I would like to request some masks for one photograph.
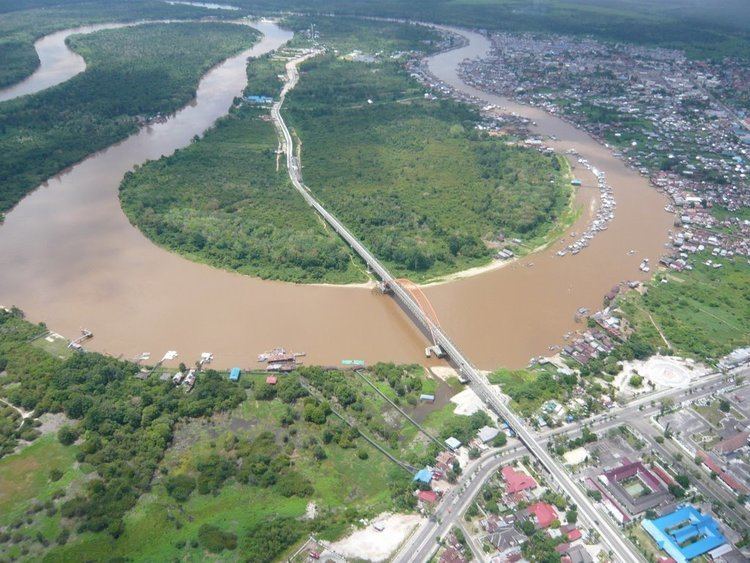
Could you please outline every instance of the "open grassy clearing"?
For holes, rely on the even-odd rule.
[[[150,24],[71,37],[69,44],[87,60],[87,70],[61,85],[0,104],[0,213],[7,210],[46,179],[95,151],[110,145],[138,129],[138,117],[150,117],[171,112],[185,104],[194,96],[201,74],[228,56],[250,46],[259,34],[248,26],[215,23]]]
[[[398,274],[422,281],[487,263],[493,253],[492,246],[501,236],[529,240],[546,235],[568,208],[571,191],[565,180],[565,168],[558,157],[507,145],[502,138],[487,137],[473,130],[478,116],[468,107],[448,101],[424,100],[423,89],[394,62],[361,63],[326,55],[303,65],[301,81],[285,105],[288,121],[301,140],[305,182],[319,198]]]
[[[633,291],[618,300],[618,305],[625,313],[637,331],[656,348],[665,347],[662,339],[651,320],[660,328],[669,343],[673,346],[675,353],[701,359],[717,359],[737,347],[750,343],[750,265],[742,258],[713,258],[713,262],[722,264],[722,268],[715,268],[704,263],[711,255],[706,254],[697,256],[694,270],[665,274],[658,273],[649,284],[645,296]],[[666,279],[668,283],[662,283],[660,279]]]
[[[0,527],[12,540],[0,544],[0,556],[9,558],[38,557],[46,550],[45,542],[52,543],[63,528],[61,515],[55,506],[55,500],[60,496],[71,495],[81,488],[88,477],[76,461],[77,447],[60,445],[55,435],[46,435],[17,453],[0,459]]]

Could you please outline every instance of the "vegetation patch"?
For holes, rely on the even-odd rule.
[[[123,208],[131,221],[155,242],[197,261],[263,278],[299,282],[349,283],[366,281],[367,276],[340,239],[322,223],[293,187],[288,177],[284,159],[277,156],[278,138],[267,109],[240,102],[235,108],[201,139],[171,156],[147,163],[135,172],[126,174],[120,193]],[[283,71],[283,62],[266,58],[249,63],[247,95],[275,96],[281,88],[277,75]]]
[[[679,273],[657,274],[648,285],[645,295],[630,291],[617,302],[635,328],[638,336],[654,349],[667,349],[667,344],[673,348],[674,353],[700,359],[717,359],[725,355],[735,348],[745,345],[750,338],[750,266],[744,259],[714,258],[711,265],[706,265],[711,254],[703,253],[696,256],[694,270]],[[653,323],[663,332],[666,344]],[[721,268],[714,267],[713,263],[721,263]]]
[[[561,158],[506,144],[506,139],[491,137],[474,130],[479,117],[468,106],[445,100],[426,100],[423,89],[397,62],[354,62],[327,55],[304,64],[299,85],[291,92],[285,105],[288,121],[301,141],[305,182],[325,204],[397,274],[425,280],[488,262],[497,243],[504,238],[532,239],[547,233],[567,208],[571,192]]]
[[[169,113],[184,105],[193,97],[201,75],[228,56],[250,46],[259,34],[247,26],[211,23],[174,23],[170,24],[150,24],[71,37],[68,44],[87,60],[87,70],[61,85],[0,104],[0,213],[9,209],[25,195],[51,176],[95,151],[110,145],[137,130],[139,119]]]
[[[573,374],[560,376],[547,369],[533,369],[510,370],[502,368],[489,375],[490,383],[500,385],[504,393],[511,397],[515,406],[522,414],[529,415],[538,410],[544,402],[554,399],[561,401],[568,395],[577,382],[578,377]]]
[[[183,19],[200,18],[210,13],[206,10],[195,6],[181,5],[169,5],[160,0],[132,0],[128,2],[121,2],[117,0],[101,0],[94,2],[68,2],[63,6],[56,0],[37,0],[20,3],[13,0],[1,0],[0,5],[0,60],[4,61],[0,69],[0,88],[12,85],[31,74],[39,66],[39,60],[33,44],[36,39],[54,32],[87,24],[136,21],[154,19]],[[225,14],[214,14],[221,17]]]

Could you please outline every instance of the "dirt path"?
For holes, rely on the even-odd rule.
[[[21,416],[21,422],[18,426],[19,430],[25,421],[25,420],[31,418],[32,411],[26,411],[16,406],[4,399],[0,398],[0,402],[17,411]]]

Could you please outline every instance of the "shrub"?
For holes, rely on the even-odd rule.
[[[77,439],[78,435],[77,431],[69,426],[64,426],[59,429],[58,434],[58,439],[62,445],[68,446],[74,443]]]
[[[224,532],[219,528],[215,526],[207,524],[203,524],[200,528],[198,534],[198,539],[200,543],[204,548],[213,553],[218,553],[224,550],[234,550],[237,546],[237,537],[234,533],[228,532]]]
[[[196,487],[196,482],[194,478],[190,476],[182,474],[168,477],[165,482],[165,487],[167,492],[171,497],[180,502],[185,502]]]

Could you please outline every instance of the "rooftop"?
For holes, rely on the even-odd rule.
[[[501,471],[502,477],[506,484],[506,491],[509,493],[516,493],[521,491],[535,488],[537,484],[533,478],[524,472],[516,471],[512,466],[505,466]]]
[[[709,515],[702,514],[692,506],[683,506],[671,513],[655,520],[644,519],[641,526],[648,532],[660,548],[664,550],[678,563],[685,563],[726,543],[725,539],[719,531],[718,523]]]

